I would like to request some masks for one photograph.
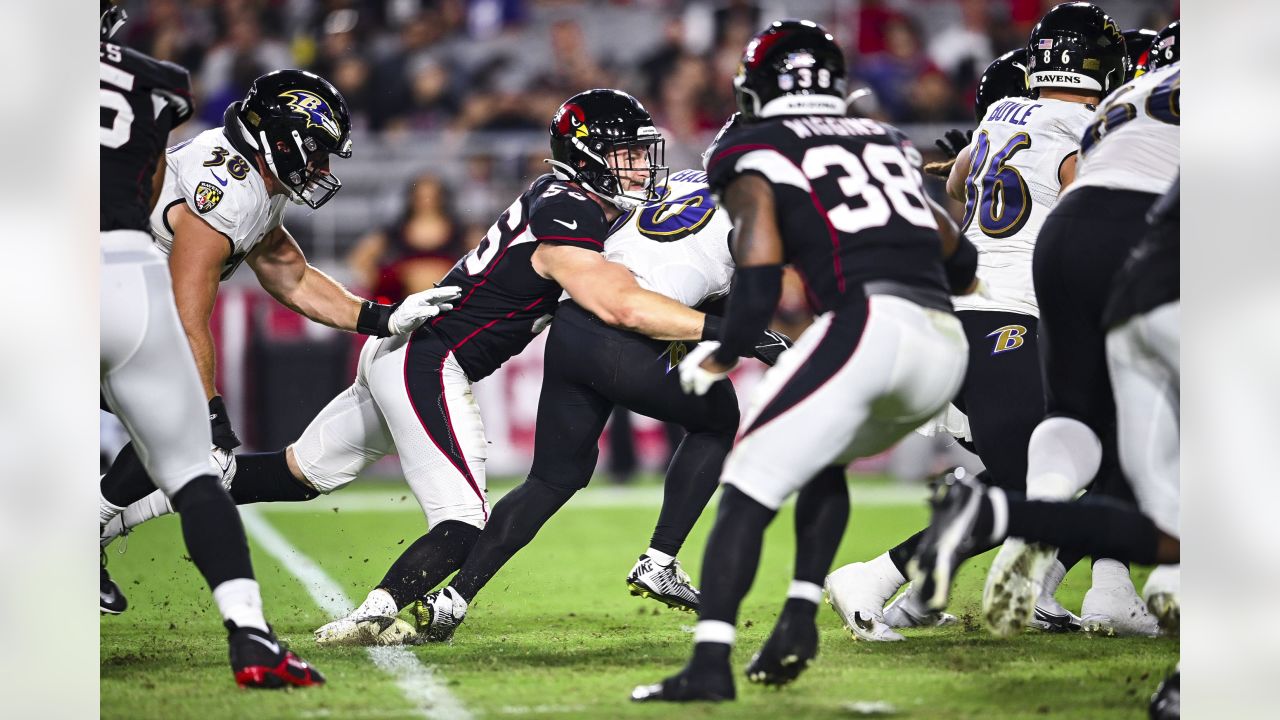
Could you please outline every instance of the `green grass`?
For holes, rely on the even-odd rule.
[[[556,718],[671,717],[671,706],[633,705],[625,700],[633,685],[654,682],[680,668],[688,654],[694,617],[628,595],[623,578],[648,540],[657,507],[576,507],[572,501],[475,601],[452,646],[421,646],[411,651],[446,677],[450,689],[477,718],[510,716]],[[908,642],[891,644],[854,643],[827,607],[819,613],[823,644],[818,662],[793,686],[773,692],[739,681],[737,704],[682,706],[680,718],[850,718],[849,702],[891,702],[899,716],[923,718],[1145,718],[1146,698],[1177,659],[1176,639],[1111,639],[1030,633],[1006,642],[991,637],[973,621],[989,556],[966,564],[958,579],[952,609],[967,621],[953,628],[906,631]],[[374,667],[363,649],[317,649],[309,631],[329,620],[291,575],[255,546],[254,558],[269,617],[282,637],[327,674],[330,684],[318,690],[272,693],[237,691],[226,666],[225,636],[203,583],[184,554],[175,518],[158,520],[128,537],[127,553],[110,555],[110,568],[130,599],[128,613],[101,621],[101,709],[103,718],[376,718],[419,717],[391,679]],[[335,512],[316,500],[316,512],[265,511],[264,516],[298,548],[314,559],[357,601],[377,582],[394,556],[426,528],[412,498],[391,512]],[[786,509],[770,529],[759,576],[743,607],[735,663],[738,672],[767,635],[791,574],[791,511]],[[871,558],[917,528],[927,518],[923,504],[866,507],[855,504],[838,563]],[[696,580],[711,511],[694,531],[682,560]],[[1077,610],[1088,581],[1087,567],[1070,572],[1059,598]],[[358,488],[334,496],[355,496]]]

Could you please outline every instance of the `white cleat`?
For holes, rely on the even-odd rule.
[[[1150,613],[1155,616],[1159,626],[1166,633],[1176,635],[1180,633],[1180,565],[1162,565],[1153,569],[1143,589],[1143,595]]]
[[[1056,549],[1036,544],[1029,544],[1019,538],[1007,538],[991,565],[983,591],[982,615],[987,628],[997,637],[1010,637],[1020,632],[1034,618],[1036,605],[1044,586],[1044,579],[1056,556]]]
[[[866,563],[853,563],[840,568],[830,574],[824,582],[827,602],[840,616],[846,627],[856,639],[874,642],[891,642],[905,640],[902,636],[885,623],[883,613],[884,604],[902,584],[901,580],[896,581],[877,569],[879,559]]]
[[[1157,619],[1149,613],[1145,604],[1131,585],[1108,588],[1091,587],[1084,597],[1081,615],[1081,627],[1084,632],[1106,636],[1136,636],[1155,637],[1160,633]]]
[[[318,645],[356,645],[363,646],[413,644],[420,641],[413,626],[397,617],[398,609],[394,601],[386,591],[375,588],[360,606],[345,616],[329,623],[314,631],[315,640]]]
[[[1037,599],[1033,617],[1028,627],[1051,633],[1072,632],[1080,630],[1080,618],[1060,604],[1054,595],[1066,575],[1066,567],[1055,558],[1046,574],[1039,598]]]
[[[892,601],[883,613],[883,619],[886,625],[892,628],[925,627],[942,627],[955,624],[959,621],[955,616],[945,612],[932,613],[923,606],[912,587],[904,592]]]

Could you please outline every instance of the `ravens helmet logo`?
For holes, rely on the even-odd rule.
[[[285,105],[292,111],[307,118],[307,127],[316,127],[320,128],[329,134],[337,141],[340,137],[340,129],[333,117],[333,112],[329,105],[324,99],[313,93],[305,90],[295,89],[280,93],[280,97],[286,101]]]

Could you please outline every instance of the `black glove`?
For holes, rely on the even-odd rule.
[[[792,339],[782,333],[766,329],[752,350],[752,356],[770,366],[774,365],[782,353],[793,345]]]
[[[212,441],[214,445],[229,452],[240,446],[241,442],[233,429],[222,398],[219,396],[215,396],[209,400],[208,406],[211,425]]]
[[[963,131],[959,129],[952,129],[945,132],[943,139],[936,140],[935,143],[949,158],[953,158],[957,157],[961,150],[968,146],[972,140],[973,130]]]

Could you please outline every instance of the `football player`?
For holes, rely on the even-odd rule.
[[[532,469],[527,480],[495,505],[493,515],[471,554],[449,586],[428,596],[417,608],[420,629],[429,641],[448,641],[477,593],[573,494],[588,483],[598,458],[598,439],[614,405],[683,427],[686,431],[666,473],[664,501],[649,547],[626,578],[631,592],[684,610],[697,611],[699,595],[675,557],[717,486],[720,470],[739,424],[738,404],[732,386],[725,382],[703,397],[684,394],[672,369],[687,351],[685,343],[657,341],[606,325],[571,300],[562,303],[548,336]],[[732,224],[714,203],[702,171],[687,170],[677,173],[660,190],[662,203],[636,209],[619,219],[605,245],[605,257],[628,267],[641,285],[695,308],[728,293],[733,267],[727,240]],[[770,365],[790,341],[779,333],[772,344],[755,348],[755,355]]]
[[[232,450],[240,444],[215,384],[215,355],[210,320],[220,282],[230,277],[243,262],[249,264],[264,289],[283,304],[314,321],[345,330],[380,336],[408,333],[449,306],[448,302],[458,297],[458,288],[438,288],[418,293],[391,307],[360,299],[307,261],[300,248],[281,221],[289,201],[319,209],[342,187],[330,170],[330,156],[351,156],[350,120],[343,97],[330,83],[312,73],[281,69],[255,79],[244,101],[232,103],[225,112],[223,125],[169,149],[165,157],[166,173],[147,223],[156,248],[167,257],[179,319],[193,352],[211,423],[214,457],[227,483],[234,472]],[[100,517],[104,547],[113,535],[106,526],[128,506],[143,499],[139,510],[147,517],[173,510],[167,495],[155,493],[136,446],[126,445],[100,483]]]
[[[100,132],[101,184],[101,390],[106,405],[119,415],[134,444],[139,462],[180,514],[184,541],[192,560],[208,584],[229,634],[230,661],[237,684],[251,688],[307,687],[325,682],[320,673],[280,645],[264,618],[260,589],[255,581],[245,533],[233,505],[218,483],[217,468],[208,457],[211,433],[204,416],[205,402],[191,349],[182,332],[167,265],[147,232],[153,177],[163,176],[166,166],[159,162],[169,130],[192,116],[189,72],[108,40],[124,20],[124,13],[105,0],[101,1],[100,92],[103,125]],[[100,602],[104,613],[118,613],[126,607],[124,599],[103,568]]]
[[[1049,414],[1034,431],[1028,453],[1028,496],[960,481],[938,488],[931,525],[911,563],[913,578],[926,584],[924,597],[935,608],[945,605],[953,572],[967,548],[1011,538],[993,563],[984,593],[983,612],[990,627],[1000,635],[1015,632],[1024,621],[1056,546],[1140,563],[1177,562],[1176,502],[1170,501],[1169,487],[1176,487],[1176,463],[1176,406],[1144,404],[1141,382],[1172,386],[1177,367],[1171,356],[1171,320],[1156,318],[1167,302],[1141,309],[1152,311],[1139,323],[1119,321],[1124,312],[1107,315],[1108,299],[1120,268],[1146,230],[1145,217],[1157,198],[1174,184],[1179,168],[1180,68],[1153,52],[1148,71],[1109,95],[1084,132],[1077,178],[1044,225],[1035,253],[1033,275],[1041,313],[1042,360]],[[1153,444],[1144,446],[1141,434],[1127,433],[1119,452],[1146,516],[1115,500],[1091,497],[1073,504],[1053,500],[1069,498],[1096,475],[1117,422],[1116,399],[1128,405],[1119,415],[1122,429],[1139,424]],[[1176,254],[1166,250],[1154,269],[1165,276],[1147,279],[1169,297],[1168,268],[1176,266]],[[1111,366],[1125,371],[1125,387],[1113,394],[1107,346],[1112,346]],[[1033,499],[1029,491],[1038,483],[1056,490]],[[1138,355],[1139,342],[1153,345],[1142,350],[1152,361]],[[1115,327],[1109,340],[1104,333],[1108,319]],[[1152,48],[1176,47],[1176,27],[1169,44]],[[1134,616],[1147,613],[1139,600]],[[1176,579],[1165,575],[1165,583],[1176,587]]]
[[[757,571],[764,532],[784,501],[797,490],[795,575],[774,631],[746,670],[751,681],[781,685],[796,679],[816,654],[818,635],[815,619],[821,586],[844,530],[849,510],[844,468],[851,459],[883,451],[941,409],[961,386],[967,355],[963,329],[952,312],[949,291],[972,289],[976,251],[968,244],[967,265],[948,274],[942,259],[967,243],[923,192],[919,153],[897,131],[872,120],[844,117],[845,57],[830,34],[811,21],[777,21],[747,44],[734,84],[743,123],[710,147],[706,160],[709,184],[734,222],[737,270],[718,342],[701,344],[680,363],[681,381],[690,392],[705,393],[722,380],[768,319],[780,295],[782,263],[791,263],[803,276],[818,318],[758,384],[722,474],[723,494],[702,564],[702,592],[692,658],[681,672],[655,685],[636,687],[631,696],[636,701],[729,700],[736,695],[729,661],[738,609]]]

